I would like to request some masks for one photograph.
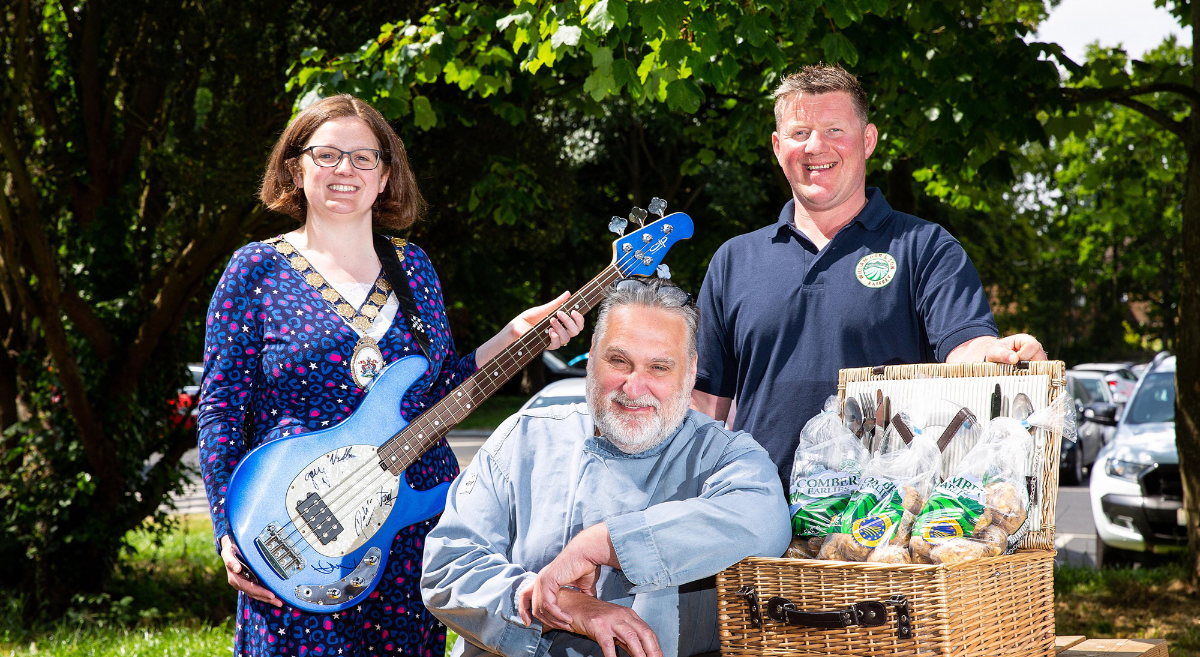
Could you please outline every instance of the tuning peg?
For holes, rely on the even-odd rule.
[[[667,202],[660,198],[654,196],[648,206],[649,213],[659,216],[661,218],[665,215],[665,211],[667,206]]]
[[[627,220],[617,216],[613,216],[610,221],[608,228],[610,232],[613,232],[622,237],[627,225]]]
[[[664,263],[658,266],[656,270],[657,277],[661,279],[668,280],[671,278],[671,273],[668,266]]]
[[[629,215],[629,220],[635,223],[639,226],[643,226],[646,218],[648,214],[646,210],[635,206],[631,211]]]

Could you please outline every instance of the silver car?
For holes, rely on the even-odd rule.
[[[1139,381],[1120,419],[1113,439],[1101,450],[1091,475],[1089,490],[1097,538],[1097,565],[1102,567],[1144,560],[1145,555],[1180,551],[1187,547],[1186,518],[1183,509],[1183,493],[1175,439],[1175,357],[1156,358]]]

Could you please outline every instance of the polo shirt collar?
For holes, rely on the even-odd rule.
[[[879,228],[894,211],[884,197],[879,188],[869,187],[865,190],[867,203],[850,223],[859,222],[868,230],[874,231]],[[781,211],[777,225],[781,229],[790,226],[794,228],[795,198],[787,202]]]

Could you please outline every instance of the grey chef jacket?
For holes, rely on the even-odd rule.
[[[575,634],[542,630],[538,620],[526,628],[516,606],[516,596],[581,530],[605,521],[622,570],[603,567],[597,588],[598,598],[631,608],[655,631],[665,656],[685,656],[718,649],[715,588],[698,583],[749,555],[776,557],[785,552],[791,536],[785,495],[768,454],[748,433],[730,431],[701,413],[690,410],[678,430],[662,443],[641,453],[626,454],[595,433],[593,420],[584,403],[533,409],[514,415],[495,431],[450,489],[443,517],[426,539],[421,593],[429,610],[462,637],[452,655],[602,655],[597,643]]]

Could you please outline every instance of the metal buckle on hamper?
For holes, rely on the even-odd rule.
[[[758,595],[755,588],[749,585],[744,585],[737,590],[736,595],[741,596],[745,598],[749,607],[751,624],[753,628],[762,628],[762,620]]]
[[[913,633],[911,621],[912,607],[905,595],[899,594],[895,594],[889,598],[887,602],[893,605],[897,622],[897,634],[899,639],[909,639],[913,637]]]

